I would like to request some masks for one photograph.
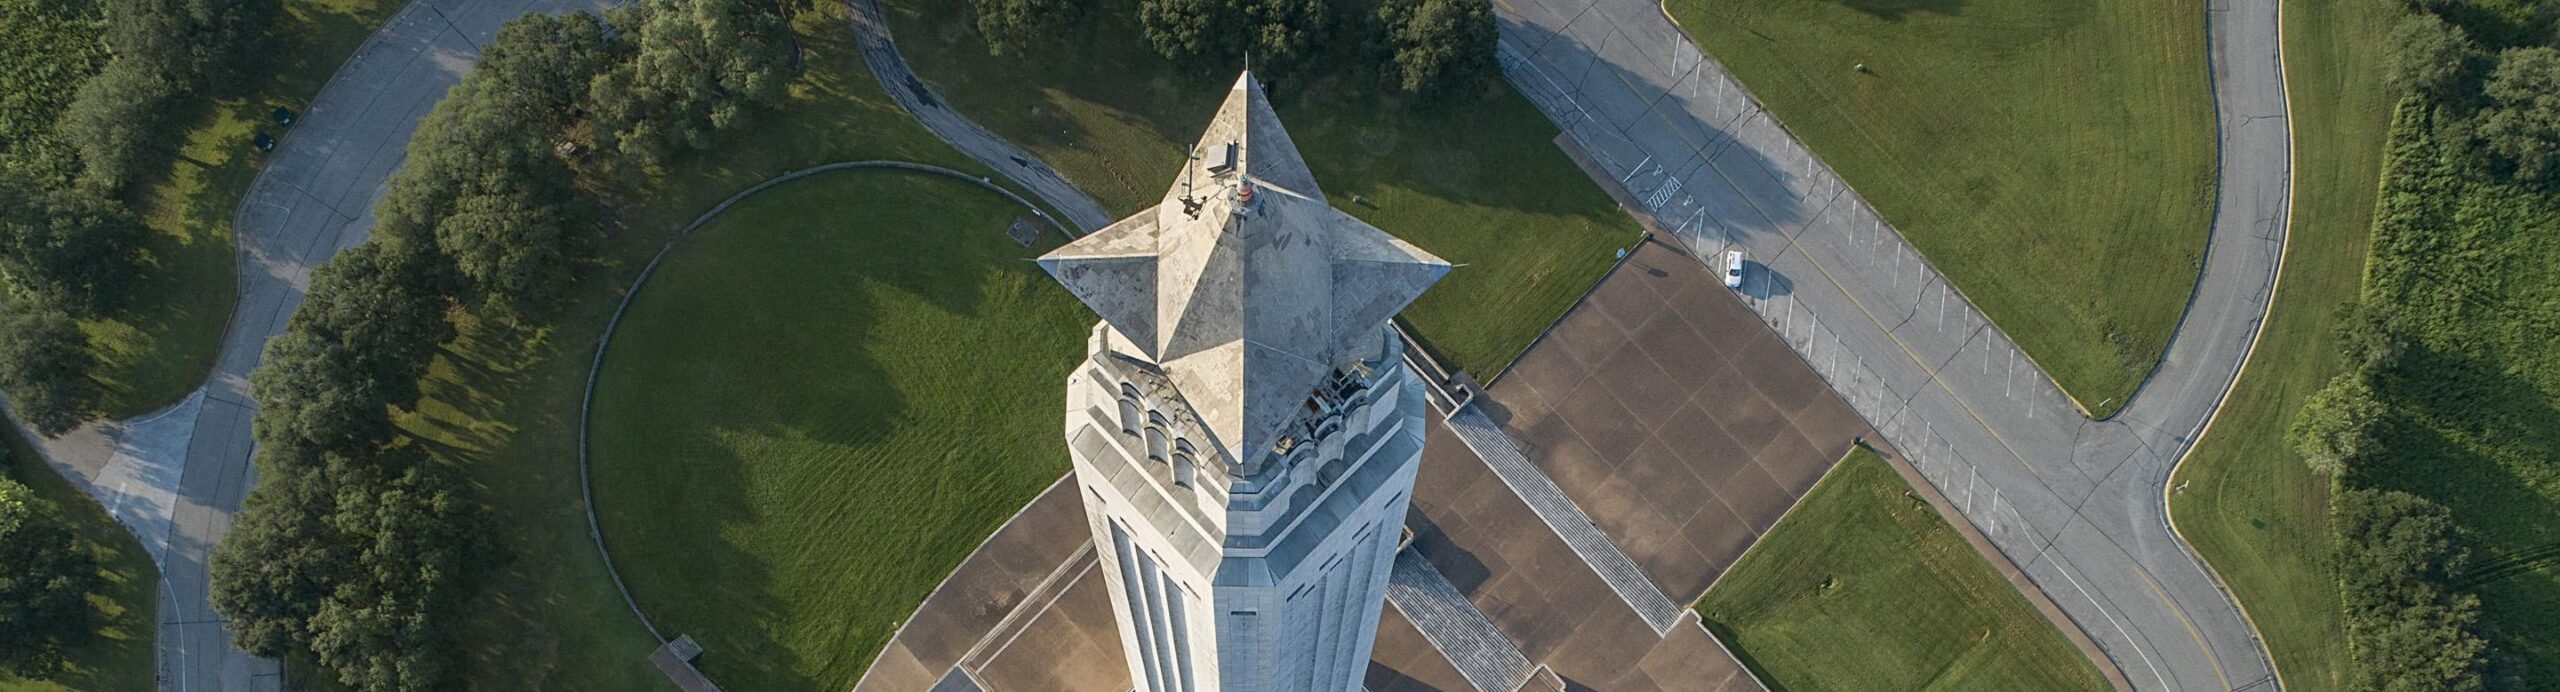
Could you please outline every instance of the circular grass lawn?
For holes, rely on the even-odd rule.
[[[595,498],[603,535],[632,594],[666,635],[689,634],[706,646],[702,669],[729,689],[847,689],[923,599],[976,545],[1070,466],[1059,432],[1064,375],[1078,358],[1091,315],[1028,260],[1047,248],[1022,248],[1002,233],[1022,207],[961,180],[903,171],[853,170],[818,175],[756,194],[700,228],[668,258],[627,310],[601,368],[590,431]]]

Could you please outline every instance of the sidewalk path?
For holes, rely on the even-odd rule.
[[[2138,690],[2219,690],[2272,687],[2275,681],[2248,622],[2164,520],[2166,476],[2218,406],[2256,335],[2282,250],[2290,170],[2275,0],[2216,0],[2208,10],[2220,137],[2220,195],[2202,276],[2164,361],[2119,416],[2092,422],[1858,196],[1755,102],[1732,75],[1697,49],[1652,0],[1505,0],[1499,1],[1505,74],[1683,245],[1702,258],[1738,246],[1754,260],[1744,298],[1767,322],[2108,653]]]
[[[157,684],[162,691],[277,690],[281,683],[277,664],[234,649],[223,621],[208,604],[206,557],[228,527],[252,480],[250,421],[254,413],[246,382],[268,337],[280,332],[305,291],[310,268],[366,236],[372,203],[404,158],[405,146],[418,121],[477,58],[477,50],[505,21],[528,12],[601,10],[606,0],[414,0],[390,19],[343,64],[281,140],[235,213],[238,300],[210,377],[201,389],[170,409],[129,420],[95,424],[40,444],[49,461],[134,532],[161,567]]]

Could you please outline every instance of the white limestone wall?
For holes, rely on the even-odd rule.
[[[1238,512],[1226,522],[1202,521],[1203,517],[1224,515],[1223,495],[1205,489],[1229,481],[1204,472],[1192,489],[1173,487],[1157,461],[1149,460],[1143,437],[1122,432],[1119,385],[1102,361],[1112,351],[1107,329],[1099,329],[1090,346],[1092,357],[1069,378],[1065,430],[1120,631],[1124,658],[1136,687],[1150,692],[1360,690],[1383,602],[1386,582],[1418,467],[1423,420],[1420,384],[1399,367],[1381,372],[1373,401],[1349,413],[1343,430],[1316,442],[1319,455],[1303,465],[1311,478],[1313,468],[1347,453],[1372,455],[1349,465],[1344,480],[1366,465],[1385,464],[1393,470],[1380,482],[1324,491],[1366,493],[1286,575],[1260,575],[1266,549],[1225,551],[1223,524],[1263,526],[1255,512]],[[1392,436],[1411,436],[1412,444],[1346,449],[1342,442],[1379,427]],[[1313,507],[1291,519],[1281,531],[1322,530],[1304,522]],[[1276,500],[1263,512],[1278,514],[1285,504]],[[1217,586],[1220,571],[1230,571],[1227,586]],[[1204,554],[1196,541],[1205,537],[1213,547]]]

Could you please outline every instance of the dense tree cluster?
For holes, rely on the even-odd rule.
[[[2332,500],[2332,527],[2336,540],[2349,650],[2357,663],[2352,682],[2357,689],[2468,692],[2482,689],[2488,644],[2475,632],[2481,612],[2477,596],[2454,592],[2445,585],[2463,570],[2469,558],[2450,514],[2444,507],[2405,492],[2353,488],[2339,493]]]
[[[102,585],[96,558],[79,547],[71,530],[57,517],[39,510],[29,488],[0,475],[0,567],[0,632],[0,667],[26,675],[46,675],[59,666],[63,647],[89,635],[94,630],[95,612],[86,597]]]
[[[507,24],[484,50],[481,62],[423,119],[409,146],[409,160],[393,179],[376,211],[377,233],[391,241],[439,252],[477,300],[507,306],[536,293],[561,262],[576,219],[571,167],[558,153],[574,144],[570,131],[587,114],[587,88],[607,69],[610,53],[603,24],[593,15],[578,13],[560,17],[530,15]]]
[[[73,318],[107,311],[120,302],[141,262],[135,247],[146,230],[127,208],[91,190],[75,187],[43,189],[0,178],[0,282],[7,294],[0,302],[0,395],[11,401],[15,412],[43,435],[60,434],[88,419],[101,392],[87,375],[96,364],[86,337]]]
[[[94,364],[86,336],[70,316],[59,311],[36,306],[14,305],[0,310],[0,393],[8,397],[13,413],[41,434],[58,435],[86,421],[98,396],[96,385],[86,374]]]
[[[2392,87],[2403,92],[2431,96],[2443,96],[2458,85],[2458,79],[2477,51],[2466,33],[2459,27],[2433,14],[2419,13],[2404,17],[2389,35],[2388,67],[2387,80]]]
[[[644,165],[655,165],[680,148],[706,149],[717,132],[744,126],[754,108],[775,104],[785,95],[792,47],[787,22],[775,0],[638,0],[611,10],[607,18],[627,35],[613,44],[614,63],[594,81],[589,92],[596,142],[601,148],[629,156]]]
[[[1484,0],[1388,0],[1379,5],[1379,15],[1392,46],[1402,89],[1419,93],[1476,88],[1497,77],[1499,72],[1495,54],[1498,38],[1492,7]]]
[[[106,29],[104,36],[111,57],[101,72],[82,85],[59,123],[64,141],[76,148],[87,180],[102,187],[119,190],[150,170],[177,144],[173,136],[187,129],[179,119],[197,111],[179,106],[188,98],[232,93],[263,51],[262,31],[281,8],[281,0],[101,0]]]
[[[1489,0],[1387,0],[1382,3],[1329,2],[1325,0],[1137,0],[1136,9],[1140,29],[1152,47],[1167,59],[1200,65],[1235,66],[1249,60],[1257,71],[1281,76],[1316,65],[1359,69],[1382,64],[1384,82],[1409,92],[1448,96],[1467,94],[1497,76],[1495,19]],[[992,52],[1019,55],[1088,10],[1089,0],[971,0],[976,12],[976,27]]]
[[[2501,53],[2497,66],[2482,89],[2492,104],[2482,115],[2479,131],[2488,147],[2514,166],[2519,177],[2538,178],[2554,173],[2554,162],[2560,162],[2560,51],[2548,46],[2510,48]]]
[[[5,276],[13,300],[85,314],[109,311],[121,303],[141,261],[137,246],[148,231],[128,207],[92,191],[78,188],[34,190],[11,181],[0,181],[0,276]]]
[[[1066,23],[1072,14],[1084,8],[1075,0],[970,0],[976,14],[975,26],[993,53],[999,55],[1020,53]]]
[[[2343,372],[2307,399],[2288,432],[2288,441],[2312,469],[2334,478],[2346,473],[2374,448],[2375,430],[2384,412],[2366,372]]]
[[[526,16],[510,22],[483,48],[481,61],[423,120],[375,212],[373,236],[314,269],[308,294],[251,378],[260,481],[212,558],[213,601],[246,651],[268,656],[306,655],[347,685],[367,690],[450,688],[456,655],[445,629],[493,556],[475,529],[480,520],[458,477],[401,434],[395,415],[419,402],[418,382],[454,329],[448,317],[456,310],[483,309],[510,315],[563,273],[579,230],[593,226],[576,182],[579,171],[646,168],[681,149],[713,145],[712,132],[742,126],[753,107],[776,100],[788,78],[787,34],[779,8],[759,0],[641,0],[605,15]]]

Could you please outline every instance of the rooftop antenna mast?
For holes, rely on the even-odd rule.
[[[1188,158],[1182,183],[1185,192],[1179,199],[1187,217],[1197,220],[1204,203],[1193,192],[1193,181],[1200,155],[1194,151]]]

